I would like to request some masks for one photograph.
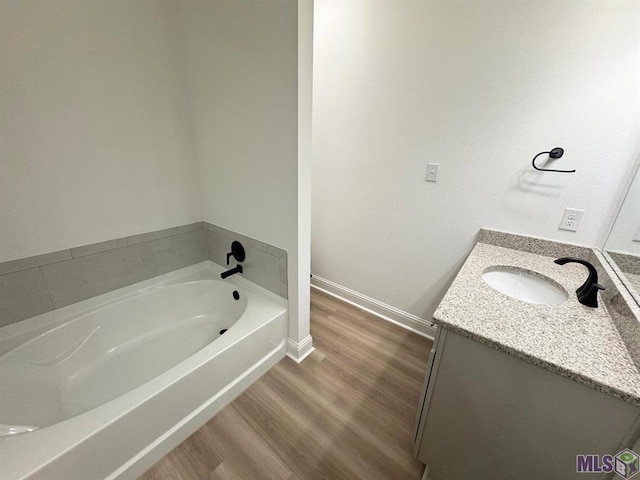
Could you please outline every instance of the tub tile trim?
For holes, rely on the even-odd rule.
[[[0,263],[0,285],[5,285],[4,292],[11,292],[15,285],[20,285],[19,295],[13,293],[14,299],[10,302],[7,298],[0,306],[0,327],[101,294],[171,271],[207,260],[209,256],[203,222],[196,222],[165,229],[113,239]],[[41,282],[34,281],[36,273]],[[33,281],[22,280],[27,277]],[[3,296],[0,290],[0,301]]]
[[[231,242],[238,241],[242,243],[247,253],[247,259],[244,264],[243,276],[249,280],[286,299],[288,295],[287,252],[280,248],[245,235],[208,222],[204,222],[204,229],[207,234],[207,243],[209,250],[209,260],[226,268],[226,254],[229,250]]]
[[[252,262],[248,263],[244,275],[249,280],[286,299],[288,295],[287,262],[287,252],[283,249],[237,232],[207,222],[201,221],[159,230],[132,235],[74,247],[67,249],[0,263],[0,278],[8,287],[26,276],[33,279],[36,273],[41,282],[21,282],[20,301],[15,308],[7,303],[0,306],[0,326],[11,324],[38,314],[57,309],[149,278],[204,261],[208,259],[225,267],[226,245],[235,240],[242,242]],[[32,303],[34,308],[27,308]]]

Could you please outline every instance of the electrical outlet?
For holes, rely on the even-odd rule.
[[[427,170],[426,174],[425,181],[432,182],[438,182],[440,164],[438,163],[429,163],[427,166]]]
[[[569,208],[565,208],[565,210],[558,228],[562,230],[573,231],[577,231],[580,222],[584,213],[584,210]]]

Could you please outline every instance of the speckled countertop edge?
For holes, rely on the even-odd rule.
[[[509,234],[483,230],[477,243],[434,314],[434,323],[450,330],[469,337],[553,372],[569,378],[630,403],[640,406],[640,375],[607,309],[602,304],[597,310],[581,305],[577,300],[574,292],[586,279],[586,270],[578,264],[556,265],[553,261],[555,257],[588,253],[592,250],[585,247],[564,248],[565,244],[533,239],[534,247],[520,248],[528,237],[514,235],[513,245],[516,249],[494,244],[509,245]],[[565,303],[555,306],[529,304],[509,297],[493,289],[481,278],[484,271],[497,265],[504,269],[525,269],[545,276],[566,288],[569,297]],[[545,255],[523,250],[541,250]]]

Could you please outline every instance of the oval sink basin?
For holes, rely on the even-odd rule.
[[[483,280],[494,289],[508,296],[528,303],[548,305],[556,305],[564,303],[568,297],[566,291],[554,281],[548,278],[522,270],[502,270],[498,269],[487,271],[482,275]]]

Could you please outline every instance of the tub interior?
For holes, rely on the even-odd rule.
[[[233,297],[233,286],[214,280],[205,280],[172,285],[155,289],[85,314],[20,345],[0,358],[0,436],[23,433],[57,423],[85,412],[118,397],[152,379],[176,365],[218,338],[222,329],[230,329],[242,315],[248,303],[242,294],[237,302]]]

